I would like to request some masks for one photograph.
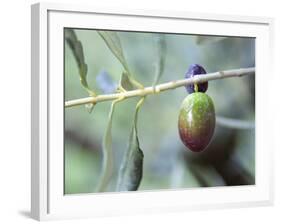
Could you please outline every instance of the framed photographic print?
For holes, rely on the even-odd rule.
[[[261,205],[272,204],[272,143],[269,131],[270,108],[268,104],[271,70],[272,29],[273,19],[265,18],[178,12],[96,9],[95,7],[41,3],[32,6],[32,192],[31,206],[32,217],[39,220],[107,216],[143,213],[181,211],[191,209],[197,209]]]

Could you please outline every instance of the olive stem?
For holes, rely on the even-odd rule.
[[[159,84],[155,86],[146,87],[142,89],[138,89],[119,93],[99,95],[72,100],[65,102],[65,107],[67,108],[91,103],[95,104],[99,102],[115,100],[121,98],[125,99],[127,98],[143,96],[150,95],[177,88],[187,85],[201,83],[213,80],[228,78],[233,77],[239,77],[247,75],[255,75],[255,67],[251,67],[249,68],[244,68],[222,71],[205,74],[201,76],[197,75],[191,78],[172,81],[165,83]]]
[[[197,92],[198,92],[198,84],[196,82],[194,85],[194,91]]]

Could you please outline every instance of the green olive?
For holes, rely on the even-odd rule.
[[[180,110],[178,124],[179,134],[182,141],[184,145],[192,151],[196,152],[200,152],[206,148],[210,142],[212,138],[214,132],[216,120],[215,122],[215,112],[214,105],[211,98],[207,94],[200,92],[196,92],[187,96],[183,101]]]

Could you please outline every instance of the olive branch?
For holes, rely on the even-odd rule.
[[[120,78],[120,82],[116,89],[115,93],[109,94],[98,94],[91,89],[87,81],[87,75],[88,69],[84,56],[82,44],[77,37],[73,29],[65,29],[65,40],[72,52],[77,63],[79,71],[79,76],[82,87],[86,90],[89,96],[84,98],[76,99],[65,102],[65,108],[69,108],[77,106],[85,105],[90,113],[96,104],[105,101],[112,101],[111,107],[109,112],[107,125],[103,139],[102,150],[103,154],[103,158],[100,178],[95,191],[102,192],[109,190],[109,184],[112,180],[113,168],[113,164],[112,127],[114,111],[116,104],[129,98],[136,97],[140,98],[136,106],[129,139],[120,168],[115,189],[117,191],[124,191],[137,190],[140,184],[142,177],[142,169],[144,156],[139,143],[137,126],[138,114],[145,100],[146,96],[155,94],[192,84],[197,84],[208,81],[234,77],[238,77],[255,74],[255,67],[243,68],[209,73],[202,76],[195,76],[191,78],[172,81],[160,84],[157,84],[163,73],[166,56],[166,42],[164,34],[159,35],[155,35],[156,49],[157,55],[154,81],[151,86],[145,87],[135,79],[126,60],[123,50],[120,38],[116,32],[108,31],[97,31],[101,38],[112,53],[122,65],[124,70]],[[254,128],[254,124],[251,122],[235,119],[226,118],[217,116],[217,123],[224,126],[233,128],[244,129]]]
[[[215,80],[228,78],[235,77],[239,77],[249,75],[255,75],[255,70],[254,66],[249,68],[244,68],[229,70],[221,71],[212,73],[208,73],[203,76],[198,75],[191,78],[172,81],[160,84],[153,87],[153,86],[146,87],[142,89],[138,89],[134,90],[126,91],[119,93],[109,94],[105,94],[94,96],[88,97],[72,100],[65,102],[65,107],[67,108],[86,104],[93,103],[95,104],[100,102],[107,101],[115,100],[121,98],[125,99],[133,97],[140,97],[158,93],[177,88],[192,84],[198,84],[203,82]]]

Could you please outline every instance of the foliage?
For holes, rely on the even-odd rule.
[[[125,155],[120,169],[119,174],[117,185],[117,191],[128,191],[137,190],[140,184],[142,178],[143,160],[144,155],[139,145],[139,142],[137,130],[137,122],[139,109],[145,98],[141,98],[141,99],[137,105],[134,117],[133,126],[131,131],[127,150]]]
[[[95,95],[94,92],[89,89],[89,86],[87,80],[87,72],[88,68],[86,63],[85,62],[83,50],[81,42],[77,39],[77,37],[75,33],[72,29],[65,29],[65,39],[69,45],[72,51],[77,63],[79,70],[80,80],[82,85],[90,94]]]
[[[150,189],[171,186],[183,187],[188,186],[213,186],[226,184],[220,165],[221,152],[216,152],[205,160],[205,153],[197,157],[178,150],[183,148],[171,133],[176,133],[176,123],[173,118],[177,119],[180,101],[185,97],[185,91],[174,91],[168,94],[164,93],[148,99],[140,98],[137,103],[133,100],[127,100],[125,104],[121,98],[111,104],[108,117],[104,116],[104,112],[109,104],[101,104],[90,117],[77,118],[82,112],[78,107],[66,113],[66,128],[75,128],[82,130],[81,135],[86,136],[94,142],[98,142],[100,130],[104,130],[102,145],[95,148],[95,152],[102,147],[102,158],[100,178],[95,183],[94,191],[126,191],[142,189]],[[85,36],[82,31],[77,32],[72,29],[65,29],[65,39],[77,64],[81,85],[90,96],[98,95],[98,91],[93,91],[90,85],[104,93],[121,92],[143,88],[144,84],[156,85],[161,79],[175,80],[183,77],[183,72],[188,64],[196,62],[207,65],[208,72],[216,71],[219,67],[225,69],[244,66],[242,62],[233,62],[233,58],[227,58],[223,50],[229,41],[229,38],[220,38],[220,40],[209,41],[210,37],[198,40],[198,48],[205,52],[211,52],[204,58],[195,56],[199,53],[194,52],[194,45],[188,44],[186,48],[176,48],[187,42],[184,35],[174,40],[172,35],[164,34],[142,34],[142,39],[138,39],[139,47],[130,36],[134,34],[110,31],[96,31],[96,34]],[[236,118],[237,114],[242,114],[242,119],[247,118],[252,119],[254,112],[248,105],[251,101],[248,96],[249,85],[244,85],[246,78],[241,82],[219,81],[211,87],[210,94],[215,100],[220,114]],[[239,145],[240,138],[236,139],[237,143],[220,142],[227,139],[235,138],[239,130],[235,132],[230,128],[223,128],[219,127],[209,151],[213,148],[227,148],[238,152],[235,145]],[[252,177],[254,174],[254,150],[249,150],[250,165],[245,168]],[[242,47],[241,51],[252,44],[235,38],[230,41]],[[155,165],[176,155],[180,158],[166,164],[160,168]],[[227,96],[227,100],[223,99],[226,85],[228,89],[235,90],[238,85],[241,92],[230,92]],[[67,97],[71,97],[76,86],[74,82],[66,89]],[[175,174],[179,170],[181,170],[181,182],[177,181],[173,178],[165,178]],[[223,67],[218,58],[215,63],[213,54],[218,53],[219,57],[224,58]],[[252,66],[254,62],[250,61],[252,52],[246,54],[248,58],[247,66]],[[142,120],[138,123],[140,107],[143,107]],[[109,66],[109,62],[113,58],[117,59],[118,63]],[[165,166],[169,165],[168,172],[161,173]],[[218,178],[209,183],[210,175]],[[86,107],[91,112],[94,105],[90,104]],[[228,108],[229,104],[238,106],[232,110]],[[236,55],[239,60],[245,59],[243,55]],[[138,60],[135,59],[133,52],[138,52]],[[111,52],[111,57],[105,52],[106,48]],[[143,44],[148,46],[145,50],[141,51]],[[122,143],[127,140],[127,149]],[[176,57],[179,51],[183,57]],[[168,155],[161,155],[167,149]],[[232,51],[226,55],[235,55]],[[235,156],[241,156],[240,150]],[[159,140],[166,139],[165,144]],[[215,156],[215,160],[207,160]],[[240,93],[248,97],[241,97]],[[114,136],[123,136],[118,139]],[[94,171],[93,178],[97,176]],[[174,47],[169,47],[172,42]],[[149,65],[155,65],[151,69]],[[129,125],[131,131],[127,131]],[[153,171],[146,173],[148,169]],[[94,47],[92,43],[97,43]],[[196,55],[191,59],[191,55]],[[196,166],[196,171],[192,168]]]

